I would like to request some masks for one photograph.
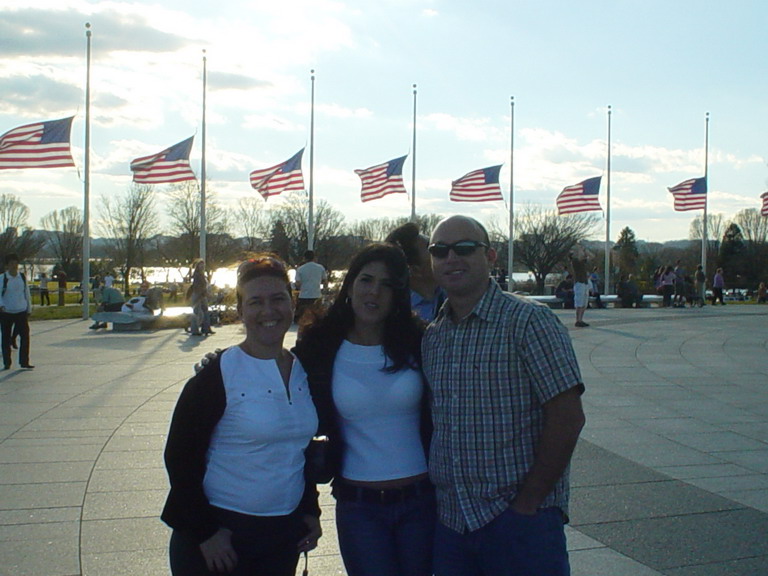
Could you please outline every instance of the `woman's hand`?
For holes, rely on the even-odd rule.
[[[219,528],[217,532],[211,537],[199,545],[209,571],[220,573],[229,573],[233,571],[238,561],[238,557],[231,543],[231,539],[232,531],[226,528]]]
[[[319,518],[311,515],[305,515],[303,519],[309,531],[304,536],[298,544],[298,549],[299,553],[311,551],[317,547],[318,541],[322,534],[322,531]]]

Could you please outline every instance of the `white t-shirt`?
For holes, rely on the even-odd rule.
[[[332,379],[334,403],[339,413],[341,434],[346,444],[342,462],[342,476],[347,479],[361,481],[380,481],[411,477],[427,472],[427,462],[420,434],[421,399],[424,391],[420,373],[412,369],[404,369],[394,373],[384,372],[385,356],[382,346],[359,346],[344,340],[335,359]]]
[[[297,269],[296,281],[300,283],[299,294],[298,298],[307,299],[315,299],[320,298],[322,294],[321,289],[321,284],[327,277],[327,273],[324,267],[320,264],[313,261],[305,263]]]
[[[226,396],[226,408],[213,433],[208,451],[204,490],[211,504],[218,507],[250,515],[269,516],[288,515],[296,509],[304,491],[304,450],[317,431],[318,419],[309,391],[306,373],[298,360],[294,360],[289,381],[290,395],[284,385],[276,361],[259,359],[249,356],[238,346],[226,349],[221,358],[221,368]]]
[[[110,274],[108,274],[108,275],[104,277],[104,286],[108,288],[113,286],[114,281],[114,277]]]

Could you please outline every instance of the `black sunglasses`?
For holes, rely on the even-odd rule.
[[[488,248],[488,244],[483,242],[464,240],[451,244],[435,243],[428,246],[428,251],[430,255],[436,258],[441,259],[445,258],[449,255],[449,251],[452,249],[457,256],[468,256],[474,253],[479,248]]]

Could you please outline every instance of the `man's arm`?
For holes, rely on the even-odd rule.
[[[522,486],[511,503],[511,507],[518,513],[530,515],[535,514],[538,507],[552,490],[566,469],[576,445],[577,440],[585,422],[580,396],[580,387],[574,387],[554,397],[543,405],[545,422],[536,450],[536,458]]]

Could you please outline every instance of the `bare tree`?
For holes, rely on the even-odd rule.
[[[17,196],[11,194],[0,194],[0,230],[4,230],[11,228],[21,229],[28,227],[29,209]]]
[[[288,237],[291,241],[289,261],[294,264],[300,262],[303,254],[308,244],[308,201],[303,193],[293,193],[288,196],[284,202],[270,211],[270,230],[276,221],[281,221]],[[314,249],[318,260],[330,268],[336,267],[339,256],[337,250],[331,250],[329,243],[330,239],[342,234],[345,226],[343,214],[334,208],[325,200],[320,200],[315,207],[314,214]]]
[[[391,218],[383,217],[381,218],[372,218],[354,222],[349,228],[349,234],[356,236],[370,242],[381,242],[396,228],[411,220],[409,217],[403,217]],[[427,214],[423,215],[417,215],[416,221],[422,234],[429,236],[436,225],[443,218],[439,215],[433,214]]]
[[[269,236],[270,230],[268,216],[264,208],[265,204],[262,198],[255,196],[249,196],[241,199],[235,211],[235,219],[237,224],[237,228],[246,239],[245,249],[251,252],[260,250],[263,240]]]
[[[97,226],[100,234],[109,241],[109,252],[113,260],[120,268],[123,275],[125,295],[129,294],[130,275],[132,269],[143,265],[144,250],[150,239],[158,230],[158,219],[154,204],[154,191],[151,185],[132,184],[123,196],[111,197],[106,195],[102,196],[100,210],[102,219]]]
[[[170,232],[176,239],[165,249],[170,259],[190,263],[198,256],[200,239],[200,209],[201,203],[199,186],[196,181],[187,181],[171,185],[168,192],[167,207],[167,214],[170,224]],[[227,228],[225,210],[218,204],[215,191],[208,188],[206,194],[206,241],[209,235],[227,234]]]
[[[515,243],[515,259],[523,263],[534,276],[536,283],[536,292],[540,294],[544,293],[544,284],[546,276],[565,263],[569,252],[575,244],[588,236],[597,223],[596,216],[587,213],[559,216],[555,210],[544,209],[541,205],[527,204],[514,215],[516,236]]]
[[[19,257],[21,262],[26,262],[35,256],[45,244],[45,239],[28,227],[29,208],[17,197],[12,194],[0,194],[0,254],[16,253]]]
[[[82,259],[83,236],[83,211],[73,206],[59,210],[55,210],[42,217],[41,222],[42,227],[49,232],[49,244],[56,259],[64,268],[67,274],[73,275],[72,264]]]
[[[718,214],[707,214],[707,263],[712,262],[716,259],[720,251],[720,246],[727,228],[727,223],[722,212]],[[701,241],[703,237],[703,213],[696,216],[691,223],[689,230],[689,239]],[[709,264],[706,269],[710,269]]]

